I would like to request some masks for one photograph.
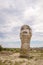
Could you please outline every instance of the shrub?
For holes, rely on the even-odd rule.
[[[3,49],[3,48],[0,44],[0,51],[4,50]]]

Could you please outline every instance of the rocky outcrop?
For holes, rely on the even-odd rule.
[[[29,57],[30,44],[31,36],[32,36],[32,32],[31,28],[27,25],[23,25],[21,28],[20,33],[21,45],[21,50],[20,55],[23,57]]]

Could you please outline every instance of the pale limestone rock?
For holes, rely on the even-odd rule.
[[[21,50],[20,55],[23,57],[29,57],[30,44],[31,36],[32,36],[32,32],[31,28],[27,25],[23,25],[21,28],[20,33],[21,45]]]

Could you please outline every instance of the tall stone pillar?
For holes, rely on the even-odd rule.
[[[21,48],[20,55],[22,57],[29,57],[30,44],[31,36],[32,36],[32,32],[31,28],[27,25],[23,25],[21,28],[20,33],[21,44]]]

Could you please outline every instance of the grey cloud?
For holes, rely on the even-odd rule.
[[[5,13],[7,14],[5,15],[10,15],[13,16],[11,15],[19,17],[22,16],[22,12],[16,9],[12,8],[8,8],[6,9],[2,9],[2,12]]]
[[[0,38],[3,42],[2,43],[6,41],[8,42],[13,40],[14,41],[13,39],[17,38],[17,40],[19,36],[19,31],[20,27],[13,27],[11,31],[5,32],[0,32]],[[15,36],[16,36],[16,37],[15,38]],[[17,37],[17,36],[18,36],[18,37]]]
[[[29,0],[26,1],[26,0],[20,1],[20,0],[17,1],[17,0],[13,0],[12,2],[14,2],[9,5],[9,8],[3,8],[3,9],[1,9],[1,13],[5,13],[6,15],[12,15],[18,17],[18,19],[22,20],[22,21],[25,21],[23,20],[23,13],[27,7],[30,7],[30,5],[25,4],[28,3],[28,4],[31,3],[32,4],[33,3],[34,5],[33,6],[35,6],[34,2],[37,2],[37,1],[31,0],[29,1]],[[15,8],[13,7],[13,4],[15,4]],[[32,6],[32,5],[31,5]],[[5,17],[5,16],[4,17]],[[27,21],[27,20],[26,21]]]
[[[32,27],[33,24],[34,26],[35,16],[30,16],[30,18],[26,19],[24,19],[24,23],[30,25]]]
[[[0,25],[3,24],[7,23],[6,22],[6,18],[4,14],[3,16],[3,12],[0,11]]]
[[[1,39],[5,38],[5,34],[1,32],[0,33],[0,38],[3,38]]]
[[[9,32],[8,29],[10,29],[10,26],[6,25],[9,24],[9,17],[11,18],[12,17],[13,18],[13,17],[17,17],[18,19],[16,22],[18,22],[18,20],[20,20],[20,22],[23,22],[23,24],[27,24],[27,25],[30,25],[31,28],[32,28],[33,31],[32,32],[33,32],[33,36],[35,36],[36,39],[36,36],[40,37],[40,38],[43,38],[43,32],[40,33],[40,32],[34,32],[34,29],[32,27],[34,25],[34,22],[37,22],[35,21],[37,18],[36,18],[37,17],[37,14],[36,15],[33,14],[31,16],[28,17],[28,19],[24,18],[24,13],[26,9],[29,9],[31,6],[34,9],[37,8],[37,6],[39,6],[41,3],[39,2],[39,0],[7,0],[7,2],[6,3],[8,3],[8,6],[4,6],[0,9],[0,30],[3,30],[3,29],[7,30],[6,32],[5,31],[0,32],[0,37],[2,39],[3,42],[2,43],[4,43],[5,39],[9,42],[10,37],[12,42],[12,38],[14,40],[16,34],[18,36],[20,32],[19,30],[20,30],[20,27],[18,27],[18,24],[17,27],[14,27],[14,25]],[[5,3],[6,0],[4,0],[4,2],[3,3]],[[2,0],[3,1],[3,0]],[[6,4],[5,4],[6,5]],[[0,6],[1,7],[1,6]],[[41,11],[40,11],[41,12]],[[37,12],[36,12],[37,13]],[[15,21],[15,20],[14,20]],[[42,20],[43,21],[43,20]],[[13,22],[13,21],[12,21]],[[8,22],[8,23],[7,23]],[[10,22],[11,23],[11,22]],[[8,39],[8,40],[7,39]],[[4,41],[3,40],[4,40]]]
[[[43,39],[43,32],[37,32],[33,33],[33,34],[39,37],[42,37]]]
[[[29,5],[34,4],[35,4],[39,1],[37,0],[25,0],[28,5],[31,4]]]
[[[12,29],[12,33],[16,35],[19,35],[19,31],[20,27],[13,27]]]

